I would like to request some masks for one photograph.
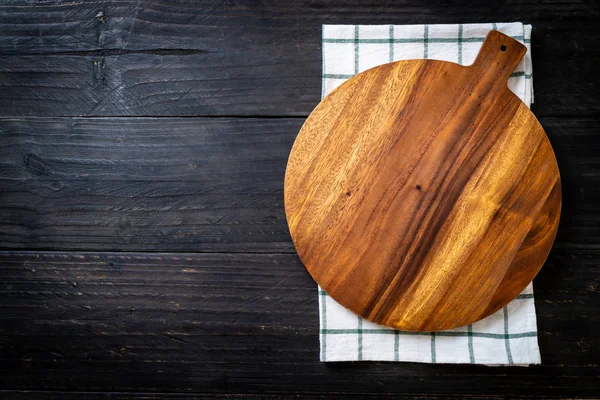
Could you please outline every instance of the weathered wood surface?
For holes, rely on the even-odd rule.
[[[116,1],[66,3],[54,0],[41,3],[32,1],[11,3],[0,8],[0,89],[0,115],[89,116],[139,115],[156,116],[255,115],[306,116],[320,100],[321,48],[321,24],[328,23],[398,24],[521,21],[533,24],[534,91],[536,99],[533,109],[537,116],[576,115],[600,115],[599,86],[595,78],[600,49],[597,45],[597,21],[600,11],[597,3],[582,1],[548,3],[543,5],[525,0],[509,5],[494,5],[464,1],[457,3],[404,1],[396,2],[379,1],[330,3],[319,1],[296,2],[234,3],[207,1]]]
[[[283,211],[283,179],[288,152],[302,121],[297,119],[59,119],[27,119],[1,120],[3,133],[0,137],[0,244],[4,248],[176,251],[293,251]]]
[[[163,399],[186,400],[204,400],[209,399],[238,400],[241,398],[245,399],[274,400],[287,400],[291,396],[287,394],[260,394],[240,393],[218,394],[194,393],[157,393],[147,392],[143,393],[135,392],[84,392],[62,391],[11,391],[2,391],[2,399],[13,400],[32,400],[45,399],[68,400],[74,399],[99,400],[128,399],[159,400]],[[462,396],[432,395],[387,394],[377,394],[377,399],[418,399],[427,400],[450,399],[462,399],[466,397]],[[364,400],[365,394],[347,394],[329,393],[327,394],[310,395],[304,394],[295,396],[293,398],[355,400]],[[490,396],[481,397],[479,395],[476,399],[501,399],[505,397],[501,396]]]
[[[599,335],[598,297],[600,253],[576,253],[554,250],[534,283],[543,365],[530,368],[426,365],[409,363],[324,364],[318,362],[318,310],[315,284],[294,254],[202,254],[34,252],[0,252],[0,322],[3,388],[25,388],[99,391],[166,391],[217,393],[224,392],[277,394],[281,393],[315,395],[332,392],[341,395],[354,392],[447,395],[489,394],[551,396],[574,395],[595,397],[598,379]],[[475,374],[478,385],[469,385]]]
[[[286,224],[283,203],[283,184],[287,158],[303,119],[246,119],[130,118],[108,119],[86,118],[13,118],[1,120],[0,151],[0,247],[6,249],[176,251],[277,251],[294,252]],[[556,151],[563,185],[563,207],[557,245],[574,249],[593,247],[600,236],[600,164],[598,160],[600,123],[594,118],[581,119],[541,118],[542,123]]]
[[[97,1],[0,1],[0,117],[0,187],[0,370],[0,397],[9,399],[74,398],[308,398],[513,397],[598,397],[598,276],[600,232],[599,92],[597,76],[599,3],[592,1],[441,2],[408,0],[328,1]],[[558,240],[548,262],[534,282],[543,365],[531,368],[509,368],[377,363],[332,365],[319,363],[315,286],[294,254],[283,215],[283,174],[289,149],[305,117],[320,100],[321,23],[403,24],[521,21],[534,24],[533,45],[535,103],[533,107],[556,150],[563,186],[563,210]],[[263,116],[272,118],[142,118],[138,116]],[[92,116],[112,118],[38,118]]]

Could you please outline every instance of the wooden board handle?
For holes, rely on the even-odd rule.
[[[500,82],[506,82],[520,62],[528,50],[525,46],[516,40],[498,31],[490,31],[487,35],[479,52],[474,62],[470,67],[481,71],[485,71],[484,74],[491,78],[492,77]]]

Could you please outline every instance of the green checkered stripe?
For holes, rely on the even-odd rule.
[[[359,317],[343,307],[319,288],[320,340],[320,361],[406,361],[436,363],[463,363],[496,365],[535,364],[540,363],[534,302],[533,289],[531,283],[519,296],[501,310],[489,317],[471,325],[453,330],[431,333],[398,331],[372,323]],[[466,65],[472,63],[488,31],[494,28],[525,44],[529,50],[531,27],[520,23],[496,23],[492,24],[422,25],[403,26],[395,25],[376,26],[354,25],[323,25],[323,97],[346,80],[367,69],[388,62],[414,58],[439,59]],[[509,87],[529,106],[533,99],[531,59],[529,51],[509,80]]]

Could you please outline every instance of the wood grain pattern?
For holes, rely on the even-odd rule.
[[[283,211],[283,181],[287,155],[302,121],[291,119],[165,119],[149,118],[99,119],[0,119],[3,133],[0,137],[0,248],[16,248],[102,250],[195,251],[270,252],[293,251]]]
[[[525,46],[494,30],[487,37],[473,66],[466,67],[441,61],[415,60],[386,64],[367,71],[346,82],[323,101],[309,117],[298,136],[289,159],[285,183],[285,206],[289,226],[298,254],[315,280],[339,303],[369,320],[399,329],[414,331],[436,331],[466,325],[492,314],[516,296],[537,274],[548,254],[557,231],[561,201],[560,178],[552,146],[534,115],[505,84],[526,51]]]

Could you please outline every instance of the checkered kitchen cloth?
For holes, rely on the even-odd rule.
[[[362,319],[337,303],[319,287],[321,361],[406,361],[432,363],[463,363],[497,365],[527,365],[540,363],[533,289],[531,283],[523,293],[501,310],[485,319],[471,325],[452,330],[432,333],[418,333],[393,330]],[[508,86],[529,106],[533,100],[530,43],[531,26],[520,23],[491,23],[485,24],[437,25],[414,25],[410,26],[392,25],[323,25],[323,96],[356,74],[372,67],[392,61],[420,58],[444,60],[466,65],[473,62],[487,33],[492,29],[496,29],[525,44],[529,50],[523,60],[509,79]]]

